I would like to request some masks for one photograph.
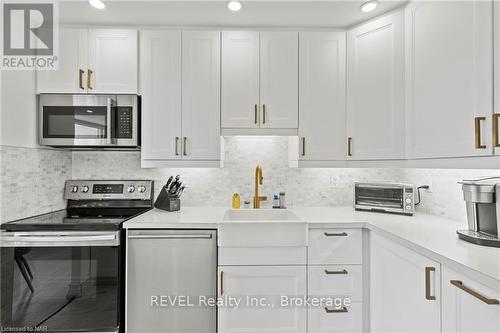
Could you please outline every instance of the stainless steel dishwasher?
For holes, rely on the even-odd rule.
[[[128,230],[127,237],[126,316],[126,333],[148,333],[152,332],[173,333],[216,333],[216,307],[204,306],[202,300],[206,297],[217,297],[217,261],[216,230]]]

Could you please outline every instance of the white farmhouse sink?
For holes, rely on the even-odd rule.
[[[223,218],[223,222],[252,222],[256,223],[261,222],[303,222],[300,218],[293,213],[285,209],[244,209],[242,210],[227,210]]]
[[[294,214],[287,210],[273,210],[269,209],[253,210],[230,210],[226,211],[223,220],[218,229],[218,246],[223,247],[302,247],[307,245],[307,224]]]

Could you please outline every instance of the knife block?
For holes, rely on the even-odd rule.
[[[154,204],[154,207],[163,210],[170,212],[180,211],[180,199],[170,198],[167,193],[165,187],[163,187]]]

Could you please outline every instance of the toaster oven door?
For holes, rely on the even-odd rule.
[[[365,185],[356,187],[355,194],[355,208],[378,210],[393,212],[401,212],[404,208],[404,193],[403,187],[395,186],[378,186],[374,185],[370,186]]]

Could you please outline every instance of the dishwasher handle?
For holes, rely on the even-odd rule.
[[[147,235],[143,235],[139,234],[137,235],[129,235],[128,238],[131,239],[212,239],[212,234],[167,234]]]

